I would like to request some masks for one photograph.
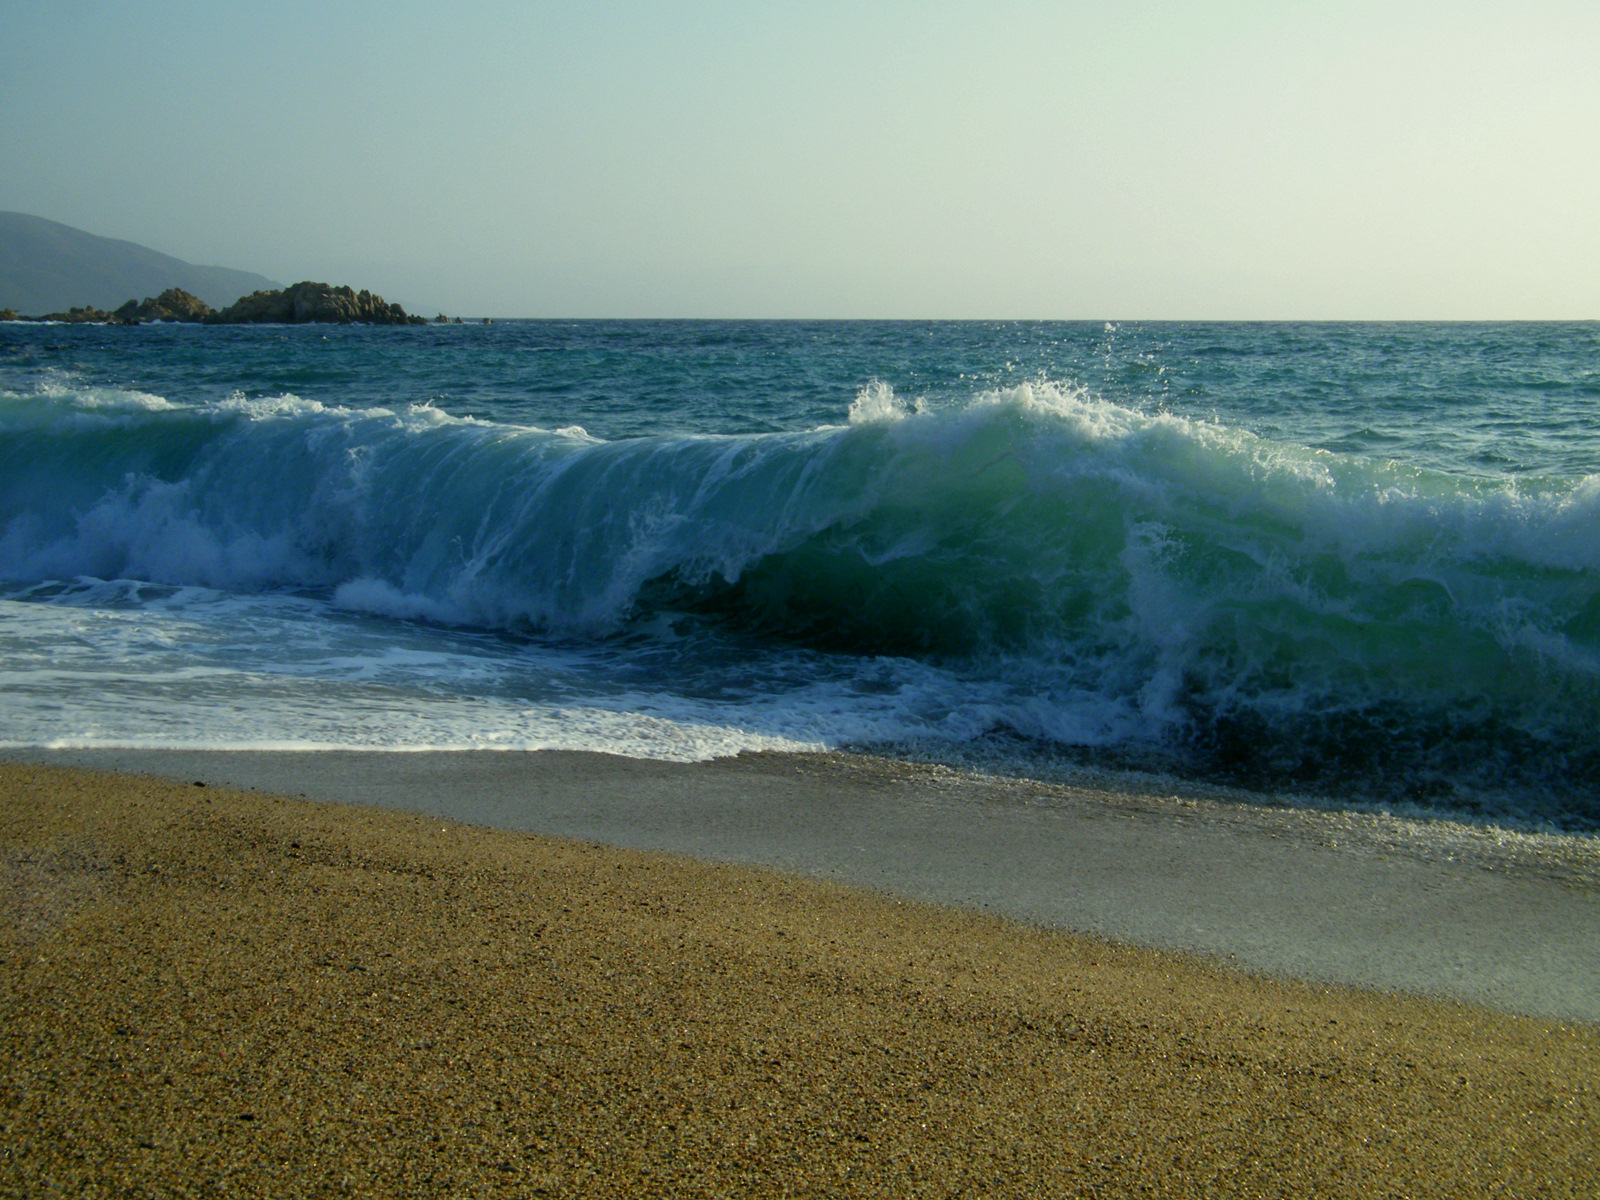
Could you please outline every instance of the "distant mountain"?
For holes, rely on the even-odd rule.
[[[8,308],[32,316],[84,306],[113,310],[126,301],[153,297],[172,287],[181,288],[219,310],[253,291],[279,288],[283,285],[254,273],[216,266],[197,266],[131,242],[94,235],[54,221],[15,212],[0,212],[0,309]]]

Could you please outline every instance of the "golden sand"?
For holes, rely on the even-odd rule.
[[[773,873],[157,780],[0,764],[0,1193],[7,1195],[944,1195],[1595,1196],[1600,1189],[1600,1028],[1512,1017],[1446,1003],[1247,978],[1195,959],[1116,946]]]

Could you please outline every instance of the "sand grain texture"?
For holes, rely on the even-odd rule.
[[[7,1195],[1130,1195],[1593,1196],[1600,1176],[1600,1029],[1498,1015],[1462,1006],[1246,978],[1186,957],[1134,950],[782,875],[442,823],[438,820],[79,771],[0,764],[0,1191]]]

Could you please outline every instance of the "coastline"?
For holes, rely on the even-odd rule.
[[[1207,799],[1155,790],[1147,779],[1121,791],[982,775],[855,754],[754,753],[688,764],[562,751],[353,751],[5,750],[0,758],[166,777],[336,803],[399,809],[476,825],[783,871],[1156,949],[1198,954],[1258,975],[1439,997],[1529,1016],[1600,1022],[1600,839],[1505,832],[1441,822]]]
[[[0,1151],[0,1193],[231,1190],[249,1193],[700,1194],[1209,1194],[1585,1194],[1600,1150],[1600,1031],[1593,1024],[1534,1020],[1453,1003],[1250,977],[1193,956],[1144,950],[792,875],[445,822],[433,816],[287,799],[190,781],[0,764],[0,825],[6,873],[1,1037],[7,1150]]]

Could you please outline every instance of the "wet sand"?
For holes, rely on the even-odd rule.
[[[852,754],[751,754],[699,763],[674,763],[570,752],[233,752],[100,750],[29,752],[35,760],[147,774],[438,815],[470,823],[774,868],[1151,947],[1199,952],[1256,972],[1460,999],[1526,1015],[1600,1020],[1600,839],[1531,835],[1350,813],[1262,806],[1251,797],[1189,789],[1173,794],[1148,777],[1107,777],[1091,788],[987,776]]]
[[[1119,944],[774,871],[457,824],[430,815],[311,803],[207,784],[0,763],[0,1190],[5,1194],[840,1195],[1591,1195],[1600,1170],[1600,1028],[1590,1021],[1535,1019],[1449,1001],[1252,977],[1202,957]],[[1355,821],[1343,866],[1395,861],[1503,877],[1519,886],[1488,895],[1594,898],[1582,847],[1413,835]],[[664,780],[737,780],[771,799],[780,779],[812,768],[812,791],[847,792],[863,765],[758,761],[695,773],[548,759],[545,784],[579,810],[592,787],[649,795]],[[1207,826],[1149,803],[1120,815],[1130,827]],[[924,790],[938,776],[909,772],[899,787]],[[1118,829],[1111,807],[1092,819]]]

